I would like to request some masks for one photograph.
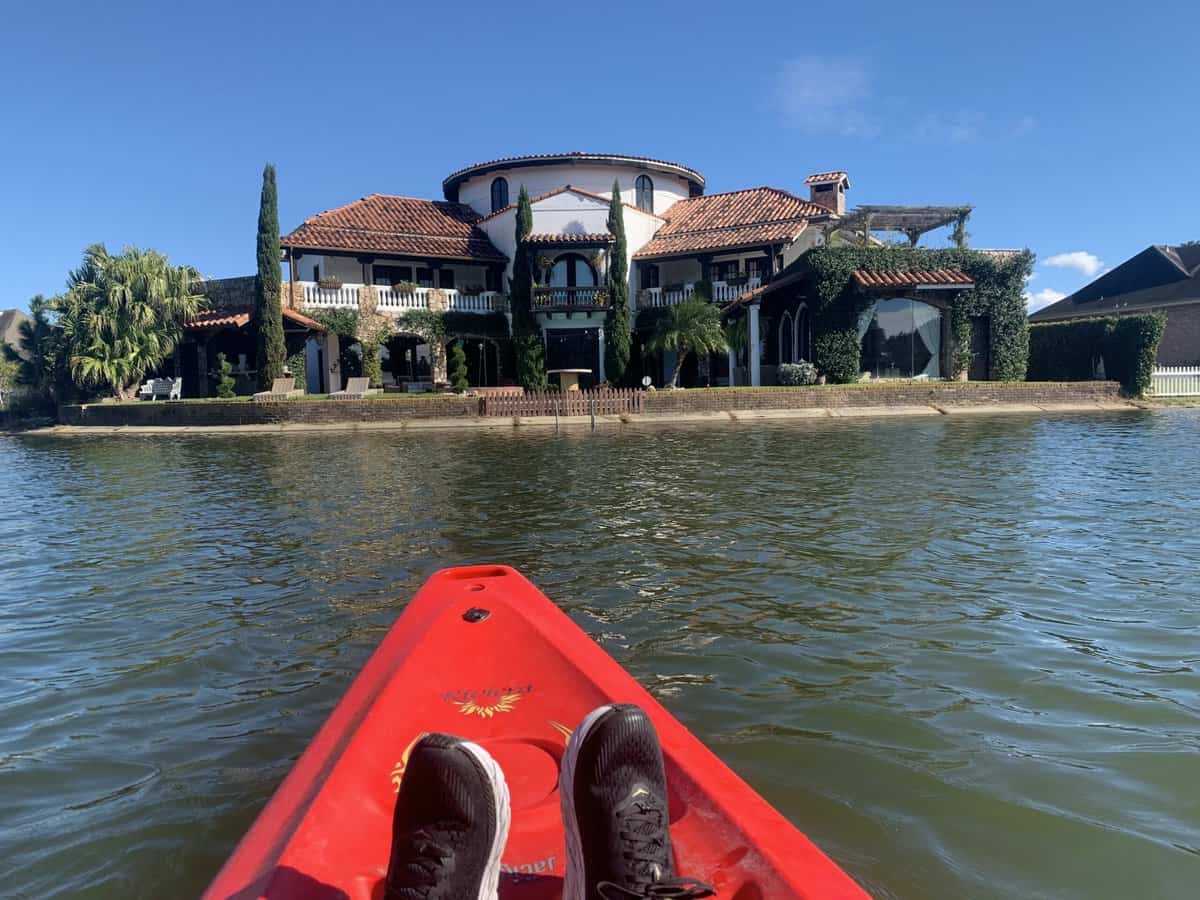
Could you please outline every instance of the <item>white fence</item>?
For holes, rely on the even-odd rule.
[[[1152,392],[1154,396],[1167,397],[1200,396],[1200,365],[1189,367],[1159,367],[1155,369],[1152,379]]]
[[[693,295],[695,288],[695,283],[688,283],[669,289],[661,287],[644,289],[639,292],[638,303],[639,308],[662,307],[677,305]],[[730,303],[743,293],[758,288],[761,284],[760,278],[749,278],[743,283],[737,285],[719,281],[712,283],[713,302],[723,304]]]
[[[344,284],[338,288],[323,288],[316,282],[302,282],[305,306],[316,308],[357,308],[359,304],[359,284]],[[429,309],[429,297],[434,288],[417,287],[406,290],[398,290],[392,287],[375,285],[378,301],[378,308],[385,311],[403,312],[409,310]],[[477,294],[466,294],[454,289],[442,289],[447,310],[485,313],[503,309],[503,296],[497,292],[485,292]]]

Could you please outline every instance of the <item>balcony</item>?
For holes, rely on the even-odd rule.
[[[487,313],[505,310],[506,298],[502,293],[489,291],[469,294],[453,289],[437,289],[426,287],[416,287],[409,289],[399,289],[382,285],[373,285],[377,298],[377,307],[380,312],[401,314],[406,311],[430,309],[430,293],[440,290],[447,311]],[[303,304],[311,308],[358,308],[360,291],[363,286],[359,284],[343,284],[339,287],[324,287],[314,282],[299,282],[303,290]]]
[[[610,297],[608,289],[599,287],[555,287],[535,286],[533,290],[532,305],[535,310],[565,310],[575,309],[592,310],[608,308]]]
[[[676,305],[691,297],[695,290],[695,283],[687,283],[680,286],[672,286],[642,289],[638,294],[638,308],[666,307]],[[736,300],[742,293],[761,287],[761,278],[752,276],[742,283],[736,284],[719,281],[712,282],[713,303],[725,304]]]

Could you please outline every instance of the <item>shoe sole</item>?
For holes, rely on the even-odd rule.
[[[559,788],[561,811],[564,828],[567,858],[563,900],[586,900],[586,884],[581,836],[574,803],[575,774],[580,748],[590,731],[603,716],[613,709],[613,705],[605,705],[591,712],[572,734],[560,770]]]
[[[479,766],[490,785],[495,815],[496,828],[478,893],[478,900],[498,900],[498,890],[501,871],[501,858],[506,845],[511,823],[511,811],[509,791],[501,766],[479,745],[468,741],[461,741],[458,746],[470,755]]]

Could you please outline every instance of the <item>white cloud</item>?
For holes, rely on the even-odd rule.
[[[1089,278],[1095,275],[1104,267],[1104,262],[1094,254],[1086,251],[1075,251],[1055,255],[1044,260],[1044,264],[1049,266],[1074,269]]]
[[[1029,312],[1034,312],[1049,305],[1065,298],[1066,294],[1050,288],[1045,288],[1039,291],[1025,294],[1026,304]]]
[[[942,143],[958,144],[972,142],[980,137],[984,122],[984,116],[980,113],[968,110],[950,114],[928,113],[918,118],[911,132],[911,136],[917,139]]]
[[[814,56],[803,56],[790,61],[779,70],[772,104],[784,122],[811,133],[833,134],[848,137],[873,137],[880,132],[880,123],[865,110],[871,93],[868,75],[862,64],[848,59],[837,59]]]

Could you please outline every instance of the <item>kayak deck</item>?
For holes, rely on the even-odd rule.
[[[679,872],[715,885],[719,897],[746,900],[788,897],[865,898],[858,885],[696,739],[572,621],[514,569],[495,565],[444,569],[430,578],[400,617],[206,892],[206,898],[295,898],[368,900],[382,897],[394,803],[410,747],[426,732],[447,732],[481,743],[503,768],[511,794],[513,822],[503,862],[500,896],[506,900],[558,900],[562,891],[565,855],[557,786],[559,768],[570,732],[592,709],[609,702],[631,702],[642,706],[656,726],[663,746],[668,779],[672,838]]]

